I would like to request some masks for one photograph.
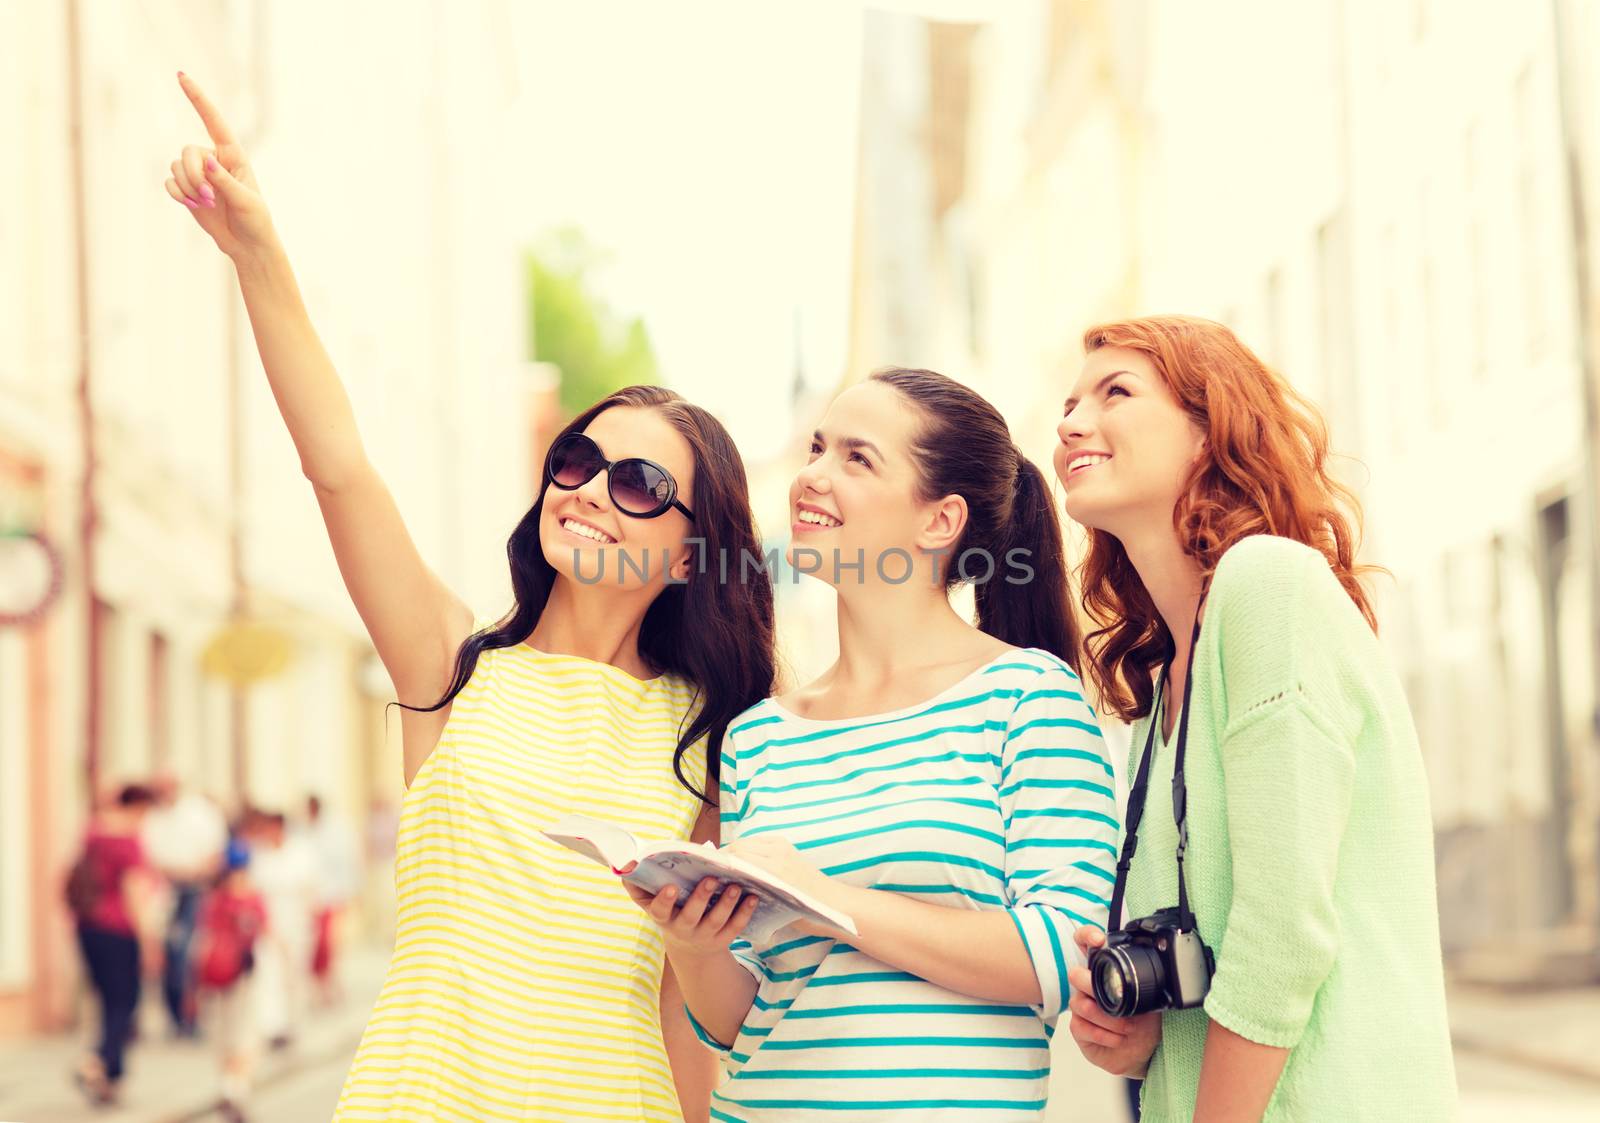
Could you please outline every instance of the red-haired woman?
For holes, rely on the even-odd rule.
[[[1086,364],[1065,405],[1055,457],[1069,515],[1088,529],[1090,545],[1081,570],[1083,604],[1095,622],[1083,666],[1111,710],[1135,723],[1129,773],[1141,772],[1127,813],[1137,852],[1124,852],[1127,920],[1169,910],[1168,923],[1194,931],[1215,960],[1192,954],[1176,1002],[1151,993],[1149,971],[1104,954],[1074,970],[1071,1033],[1088,1059],[1110,1072],[1143,1077],[1145,1121],[1380,1119],[1439,1120],[1454,1117],[1455,1085],[1444,1000],[1429,804],[1418,743],[1402,689],[1375,635],[1375,618],[1353,563],[1360,516],[1352,496],[1327,473],[1327,430],[1315,411],[1223,326],[1199,318],[1161,316],[1099,326],[1086,333]],[[1181,759],[1187,842],[1180,871],[1173,774]],[[1100,933],[1078,929],[1085,951],[1103,943]],[[1105,1008],[1147,1011],[1115,1018]]]

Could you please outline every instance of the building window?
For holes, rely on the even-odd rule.
[[[1483,201],[1484,196],[1481,123],[1475,121],[1467,129],[1463,143],[1463,184],[1465,199],[1469,313],[1468,317],[1472,351],[1470,360],[1473,377],[1480,382],[1486,377],[1489,361],[1489,320],[1491,312],[1488,290],[1487,235]]]
[[[148,712],[151,763],[157,771],[171,767],[170,720],[170,697],[169,642],[164,634],[153,630],[149,635],[148,682]]]
[[[1543,240],[1540,235],[1543,226],[1539,206],[1538,138],[1539,124],[1536,112],[1532,64],[1524,66],[1516,82],[1514,96],[1517,154],[1516,180],[1517,210],[1516,222],[1524,328],[1524,344],[1530,358],[1542,358],[1547,338],[1546,294],[1541,263]]]
[[[1285,338],[1283,278],[1282,268],[1274,268],[1266,275],[1263,300],[1266,329],[1267,364],[1281,372],[1285,362]]]
[[[1436,425],[1442,425],[1444,418],[1443,366],[1441,353],[1442,335],[1439,329],[1440,307],[1435,254],[1437,239],[1432,236],[1433,212],[1431,187],[1424,185],[1419,219],[1418,288],[1420,302],[1421,356],[1426,415]]]
[[[1318,227],[1316,238],[1318,362],[1321,385],[1320,396],[1325,403],[1334,440],[1348,450],[1357,450],[1360,444],[1358,400],[1351,375],[1348,349],[1351,330],[1349,305],[1347,230],[1342,209]]]

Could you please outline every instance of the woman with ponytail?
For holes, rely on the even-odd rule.
[[[662,388],[635,387],[612,394],[566,426],[549,451],[538,496],[507,544],[515,603],[501,620],[478,627],[470,610],[427,568],[362,444],[348,398],[308,316],[283,247],[237,140],[197,84],[179,75],[215,146],[185,148],[166,185],[235,267],[267,378],[321,510],[344,582],[401,700],[406,795],[397,847],[398,923],[391,966],[344,1087],[336,1119],[704,1120],[714,1061],[689,1032],[656,929],[616,894],[607,871],[541,837],[540,828],[571,811],[602,816],[643,836],[716,838],[714,769],[730,720],[772,690],[773,595],[765,575],[720,582],[705,556],[759,551],[742,462],[726,431],[710,414]]]
[[[721,760],[721,827],[724,844],[852,917],[857,933],[797,924],[761,947],[740,938],[751,907],[709,881],[688,894],[634,895],[665,933],[668,955],[703,1040],[727,1055],[731,1076],[712,1098],[718,1120],[962,1118],[987,1121],[1039,1119],[1047,1099],[1050,1030],[1066,1001],[1077,926],[1104,926],[1117,836],[1111,764],[1075,671],[1077,637],[1068,607],[1059,526],[1042,473],[1017,450],[999,412],[971,390],[928,370],[888,370],[838,396],[815,434],[809,462],[791,486],[792,565],[834,585],[838,598],[839,660],[815,682],[755,706],[730,725]],[[957,613],[948,594],[966,579],[976,583],[977,627]]]

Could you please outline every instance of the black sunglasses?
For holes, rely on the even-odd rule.
[[[599,446],[592,439],[580,433],[571,433],[557,440],[551,448],[546,461],[546,476],[555,487],[570,491],[580,488],[602,470],[608,472],[608,494],[617,508],[631,517],[644,519],[657,517],[674,507],[692,522],[693,514],[676,498],[677,484],[672,475],[663,467],[649,460],[633,457],[608,462]]]

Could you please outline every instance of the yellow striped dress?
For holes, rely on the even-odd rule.
[[[398,926],[392,962],[340,1098],[336,1120],[682,1120],[658,1022],[663,946],[659,932],[606,869],[543,838],[539,830],[571,811],[609,819],[645,838],[687,838],[701,805],[674,777],[671,759],[694,689],[673,675],[642,681],[606,663],[540,652],[525,644],[483,653],[436,746],[404,798],[397,850]],[[703,746],[686,753],[685,772],[698,788],[704,777]]]

